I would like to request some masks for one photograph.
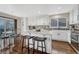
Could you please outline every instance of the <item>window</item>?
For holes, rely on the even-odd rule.
[[[51,22],[51,26],[53,27],[57,27],[57,19],[52,19]]]
[[[59,27],[66,27],[66,18],[60,18],[58,19],[59,21]]]
[[[9,34],[9,35],[14,33],[15,31],[15,29],[14,20],[10,19],[9,18],[6,22],[6,33]]]
[[[51,27],[54,28],[67,28],[67,19],[65,18],[54,18],[52,19],[51,20]]]
[[[5,29],[5,20],[1,18],[0,19],[0,39],[2,35],[5,35],[3,33],[5,32],[4,27]]]
[[[3,36],[10,35],[15,33],[15,20],[11,19],[5,18],[0,17],[0,38]]]

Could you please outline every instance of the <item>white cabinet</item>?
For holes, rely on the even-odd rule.
[[[78,18],[79,14],[79,5],[75,6],[75,7],[70,13],[70,19],[69,23],[71,24],[75,24],[79,23],[79,16]]]
[[[69,24],[74,24],[74,18],[73,20],[74,16],[74,11],[73,10],[71,11],[70,12]]]
[[[72,24],[76,24],[77,22],[77,14],[78,16],[77,10],[72,10],[70,13],[70,19],[69,23]]]
[[[70,31],[68,30],[69,31],[61,30],[53,30],[52,33],[52,40],[57,40],[70,42]]]
[[[28,25],[32,25],[32,26],[37,24],[37,19],[34,17],[29,17],[28,20]]]
[[[42,25],[49,25],[49,21],[50,21],[48,16],[44,17],[43,17],[40,19],[42,23]],[[40,22],[39,21],[39,23],[40,23]]]
[[[28,20],[28,25],[32,26],[43,25],[49,25],[49,17],[47,16],[35,16],[33,17],[29,17]]]

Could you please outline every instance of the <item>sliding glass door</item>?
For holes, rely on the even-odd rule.
[[[2,40],[3,42],[2,37],[6,36],[5,35],[5,19],[0,17],[0,49],[2,49],[3,45]]]
[[[14,20],[9,19],[7,20],[6,21],[6,35],[11,35],[15,33],[15,25],[13,24],[15,24]]]
[[[0,17],[0,38],[4,36],[15,34],[15,20],[11,19],[5,18]]]
[[[15,33],[15,20],[13,19],[11,19],[0,17],[0,50],[2,48],[4,44],[3,45],[3,41],[5,40],[1,39],[5,37],[6,36],[10,38],[8,39],[12,39],[10,41],[11,45],[14,41],[12,35],[16,34]],[[8,46],[8,42],[9,42],[7,39],[7,43],[5,43],[6,46]]]
[[[0,40],[2,36],[5,36],[5,19],[4,19],[0,17]]]
[[[1,37],[5,36],[9,35],[7,36],[15,34],[15,20],[11,19],[5,18],[0,17],[0,40],[1,38]]]

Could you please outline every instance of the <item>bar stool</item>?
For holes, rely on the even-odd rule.
[[[8,38],[9,40],[9,36],[4,36],[3,38],[2,36],[4,48],[3,49],[7,48],[6,47],[5,44],[6,46],[7,40]],[[9,41],[10,43],[10,40]],[[2,51],[3,53],[3,50]]]
[[[18,53],[22,53],[22,47],[23,49],[22,44],[23,40],[21,39],[23,39],[21,35],[20,34],[16,34],[18,35],[14,36],[14,41],[13,45],[14,45],[12,48],[12,53],[17,52]]]
[[[13,52],[14,43],[16,38],[17,38],[18,34],[14,34],[10,35],[9,39],[10,37],[9,42],[9,51],[11,52],[8,52],[12,54]],[[13,38],[13,43],[10,43],[11,38]]]
[[[34,44],[30,44],[29,40],[30,41],[31,38],[32,40],[33,36],[26,35],[24,36],[23,37],[23,46],[24,44],[24,39],[28,39],[28,46],[27,44],[28,48],[28,55],[30,53],[29,46]],[[23,47],[22,50],[23,52]]]
[[[42,54],[44,52],[43,49],[45,49],[45,54],[46,52],[46,42],[45,44],[46,38],[38,37],[34,37],[33,40],[33,55],[34,53],[35,45],[35,41],[37,41],[37,51],[39,47],[43,48],[42,49]],[[39,42],[41,42],[41,47],[39,44]],[[44,42],[44,47],[43,45]]]

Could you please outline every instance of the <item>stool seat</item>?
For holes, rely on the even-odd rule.
[[[34,37],[33,39],[36,41],[45,41],[47,39],[43,37]]]
[[[35,42],[36,40],[37,42],[37,51],[39,47],[42,48],[42,52],[43,54],[43,50],[44,48],[46,53],[46,46],[45,42],[47,38],[43,37],[33,37],[33,52],[34,54]],[[41,47],[39,43],[39,42],[41,42]],[[44,47],[43,45],[44,42]]]
[[[6,36],[2,37],[2,39],[6,39],[10,37],[9,36]]]

